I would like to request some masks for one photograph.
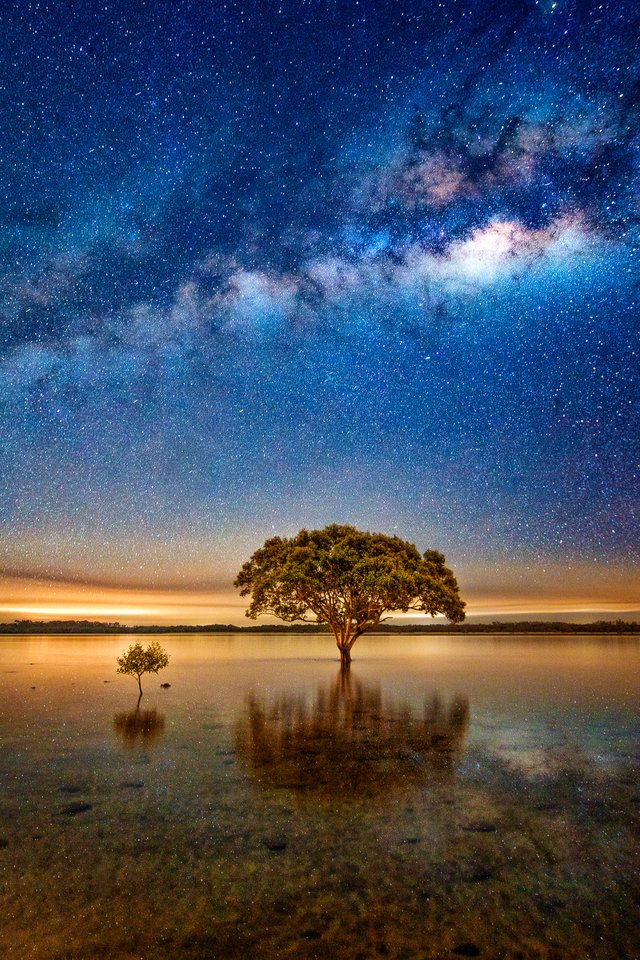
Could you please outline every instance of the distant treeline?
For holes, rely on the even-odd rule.
[[[48,621],[16,620],[9,623],[0,623],[0,634],[160,634],[245,633],[278,634],[282,633],[325,634],[330,632],[328,626],[321,624],[277,624],[248,626],[241,627],[229,624],[183,625],[168,626],[160,625],[124,625],[117,622],[101,622],[85,620],[54,620]],[[533,621],[476,623],[468,622],[456,625],[436,623],[432,624],[381,624],[369,632],[373,634],[592,634],[640,634],[640,623],[617,620],[586,623],[571,623],[559,621]]]

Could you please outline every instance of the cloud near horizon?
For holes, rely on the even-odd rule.
[[[176,588],[147,588],[46,580],[41,578],[12,575],[0,579],[0,620],[86,619],[134,624],[187,624],[228,623],[242,626],[255,623],[245,617],[246,603],[235,589],[227,585],[210,589],[188,587]],[[572,583],[568,589],[561,579],[568,571],[554,564],[543,573],[533,571],[526,583],[517,571],[491,579],[486,573],[481,577],[471,569],[462,569],[460,578],[469,618],[528,616],[538,618],[566,616],[597,619],[603,614],[629,619],[640,612],[640,592],[630,578],[628,569],[611,570],[605,577],[594,564],[586,564],[571,571]],[[397,613],[392,621],[432,622],[430,617]],[[258,618],[257,624],[281,623],[276,617],[267,616]]]

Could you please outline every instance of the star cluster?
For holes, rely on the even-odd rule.
[[[7,13],[0,76],[2,97],[0,317],[0,521],[3,569],[8,576],[159,588],[227,587],[239,562],[267,536],[337,521],[390,532],[444,551],[465,585],[489,594],[508,577],[528,589],[552,570],[609,582],[630,598],[639,556],[638,219],[640,212],[640,14],[634,1],[529,0],[511,3],[365,3],[360,0],[85,2],[80,6],[33,1]]]

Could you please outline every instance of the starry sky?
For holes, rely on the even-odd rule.
[[[534,0],[484,3],[357,0],[83,0],[82,4],[27,0],[4,7],[1,56],[0,260],[0,618],[92,615],[137,622],[243,622],[244,604],[230,586],[238,567],[267,537],[340,521],[399,535],[424,548],[441,549],[456,572],[471,614],[638,611],[640,430],[638,368],[640,8],[635,0]]]

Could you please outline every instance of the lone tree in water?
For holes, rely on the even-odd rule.
[[[169,656],[158,641],[152,641],[145,649],[140,642],[132,643],[121,657],[117,657],[118,673],[135,676],[138,682],[140,697],[142,696],[141,676],[146,673],[158,673],[160,669],[164,669],[168,665]]]
[[[352,646],[360,635],[380,623],[387,612],[415,610],[432,614],[444,613],[453,623],[464,620],[464,604],[459,595],[457,582],[451,570],[446,567],[443,554],[429,549],[422,556],[415,546],[395,536],[360,531],[351,526],[333,524],[321,530],[302,530],[292,539],[276,537],[267,540],[242,567],[235,581],[243,596],[252,595],[246,616],[255,619],[261,614],[272,614],[288,622],[299,620],[330,625],[334,634],[343,666],[350,663]]]

